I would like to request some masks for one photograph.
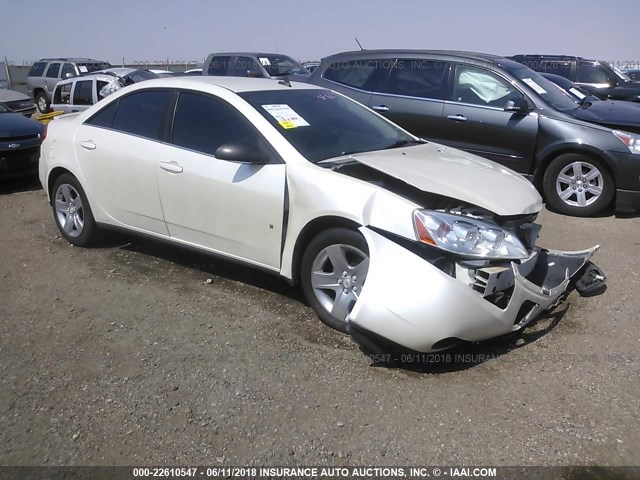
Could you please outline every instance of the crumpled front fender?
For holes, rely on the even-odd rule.
[[[422,352],[434,351],[433,345],[442,340],[452,338],[468,341],[479,341],[509,333],[523,327],[543,311],[556,305],[569,285],[571,278],[580,271],[598,247],[577,252],[535,251],[530,258],[520,263],[511,262],[514,278],[513,292],[506,308],[500,308],[466,284],[448,275],[427,261],[391,240],[367,227],[360,227],[360,231],[365,238],[369,248],[370,262],[365,285],[348,319],[350,323],[405,347]],[[522,308],[528,309],[523,315]]]

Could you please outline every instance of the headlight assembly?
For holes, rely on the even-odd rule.
[[[640,154],[640,136],[625,132],[616,130],[611,132],[621,141],[626,145],[630,152],[636,154]]]
[[[505,230],[494,224],[468,217],[426,210],[415,210],[414,215],[414,226],[417,238],[421,242],[457,254],[465,256],[490,259],[520,259],[528,257],[528,252],[521,242],[512,232]]]

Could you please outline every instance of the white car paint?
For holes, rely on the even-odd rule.
[[[512,331],[516,314],[525,300],[537,301],[541,310],[555,304],[567,286],[566,279],[580,269],[574,266],[562,275],[566,280],[546,290],[525,279],[520,261],[511,263],[516,287],[513,300],[506,310],[498,308],[464,282],[449,275],[381,232],[388,232],[409,242],[417,242],[412,213],[423,205],[386,188],[310,163],[291,143],[237,92],[276,90],[324,89],[304,83],[281,84],[272,80],[206,76],[162,78],[122,89],[83,113],[61,116],[52,122],[42,148],[39,179],[50,197],[50,174],[60,168],[72,173],[84,188],[97,223],[119,227],[238,260],[276,272],[289,280],[295,280],[297,243],[306,226],[315,220],[338,217],[355,223],[366,240],[370,257],[370,272],[365,286],[347,321],[408,348],[429,352],[435,343],[449,336],[473,342]],[[251,165],[233,163],[160,142],[84,124],[98,110],[137,90],[162,87],[198,91],[226,100],[260,131],[285,164]],[[491,162],[441,145],[431,144],[345,156],[343,161],[356,161],[422,190],[470,203],[499,215],[535,214],[541,207],[541,198],[532,186],[518,174]],[[580,268],[594,251],[582,252]]]

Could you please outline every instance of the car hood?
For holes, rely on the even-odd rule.
[[[574,117],[585,121],[610,125],[617,125],[621,127],[627,126],[640,127],[640,104],[624,101],[594,101],[588,108],[579,108],[571,112]]]
[[[40,134],[44,127],[42,124],[36,121],[17,113],[0,113],[0,139],[10,137],[14,137],[28,135]]]
[[[354,154],[349,157],[360,163],[398,179],[423,191],[437,194],[464,201],[491,211],[496,214],[503,216],[537,213],[542,207],[541,197],[533,185],[521,175],[499,164],[459,150],[433,143],[429,143],[424,145],[387,150]]]
[[[22,100],[29,100],[29,97],[26,95],[17,91],[0,88],[0,102],[10,102]]]

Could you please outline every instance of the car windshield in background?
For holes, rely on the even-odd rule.
[[[303,156],[314,163],[331,158],[349,154],[386,149],[421,143],[413,137],[379,117],[364,107],[340,95],[327,90],[308,89],[310,90],[289,90],[245,92],[238,94],[249,103],[277,129]]]
[[[263,56],[259,56],[258,59],[270,76],[281,76],[295,74],[308,74],[309,72],[299,63],[290,57],[282,55],[265,55]]]
[[[11,110],[3,104],[1,102],[0,104],[0,113],[9,113],[13,111]]]
[[[606,64],[620,79],[624,81],[629,82],[633,81],[627,74],[616,67],[610,64]]]
[[[127,85],[151,79],[160,78],[156,73],[151,72],[147,70],[134,70],[123,77],[130,79],[130,81]]]
[[[95,71],[107,69],[113,67],[107,62],[78,62],[76,64],[78,68],[81,73],[95,72]]]
[[[560,111],[568,111],[575,110],[578,106],[574,99],[563,90],[558,88],[554,83],[546,79],[536,72],[527,68],[514,68],[509,70],[510,73],[529,86],[541,97],[554,108]]]

